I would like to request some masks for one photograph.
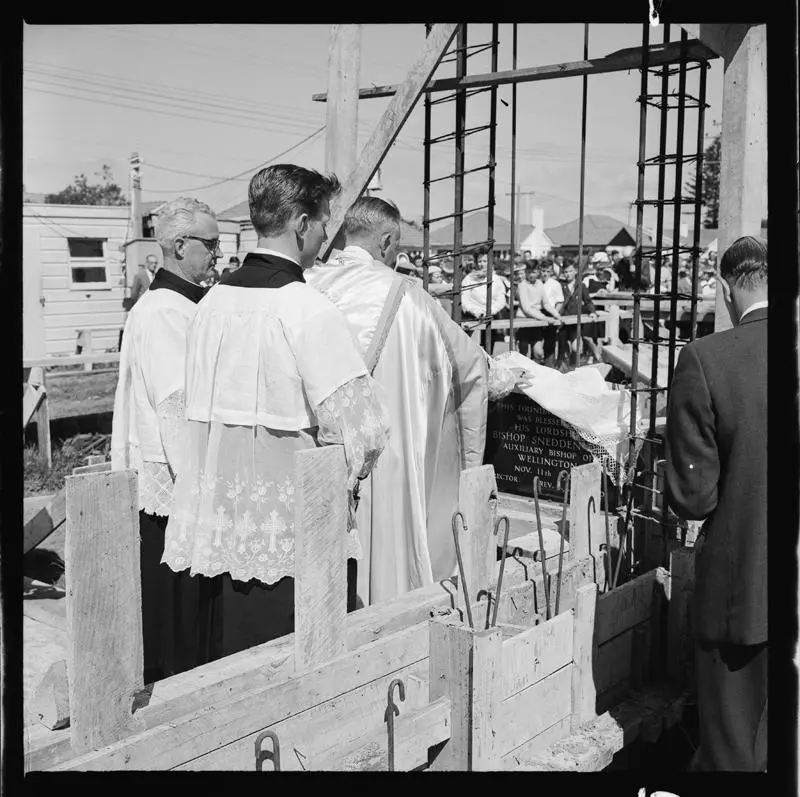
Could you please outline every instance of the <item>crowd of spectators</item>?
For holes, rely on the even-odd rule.
[[[642,259],[640,274],[636,274],[635,251],[623,256],[618,250],[589,252],[583,256],[581,284],[577,286],[578,256],[568,257],[552,252],[540,259],[534,258],[530,250],[524,250],[511,257],[494,254],[491,292],[491,314],[493,319],[508,319],[512,312],[515,318],[532,318],[548,322],[547,326],[517,328],[515,336],[516,346],[521,353],[547,365],[563,368],[575,364],[577,347],[575,326],[564,326],[561,316],[574,316],[581,306],[583,348],[590,360],[596,358],[598,334],[592,297],[638,289],[645,293],[671,293],[674,270],[670,253],[662,256],[659,286],[654,284],[657,271],[655,259],[649,256]],[[488,251],[480,251],[475,254],[462,254],[461,308],[463,320],[478,322],[486,318]],[[434,258],[428,265],[429,292],[437,298],[448,313],[452,313],[454,260],[451,256]],[[716,292],[716,254],[712,251],[702,255],[698,267],[697,298],[704,300],[713,299]],[[677,273],[677,291],[680,298],[688,298],[693,294],[691,281],[692,265],[688,255],[682,254]],[[424,257],[399,253],[395,269],[413,278],[423,279]],[[509,337],[507,329],[492,329],[490,346]],[[513,309],[508,305],[513,293]]]

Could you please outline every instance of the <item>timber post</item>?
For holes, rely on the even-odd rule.
[[[346,650],[345,620],[347,612],[347,566],[346,553],[348,508],[346,489],[347,474],[343,446],[327,446],[294,453],[295,505],[295,572],[294,576],[295,608],[294,659],[296,672],[308,670],[343,654]]]
[[[137,476],[134,470],[79,474],[66,477],[66,540],[65,547],[66,609],[68,645],[67,656],[70,731],[72,750],[77,755],[121,740],[137,729],[132,714],[134,696],[143,688],[143,640],[141,604],[140,551]]]
[[[435,618],[430,621],[429,698],[431,703],[442,697],[450,697],[451,715],[450,738],[432,763],[431,770],[464,771],[498,769],[498,723],[502,693],[502,631],[498,627],[476,631],[451,618]]]

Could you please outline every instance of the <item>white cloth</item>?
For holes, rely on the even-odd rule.
[[[393,437],[369,479],[362,483],[357,517],[364,558],[358,568],[358,593],[366,603],[375,604],[453,574],[456,564],[450,517],[457,507],[460,470],[482,464],[486,429],[487,397],[487,355],[447,316],[437,301],[423,291],[417,281],[409,281],[373,375],[385,392]],[[326,295],[345,315],[364,355],[369,348],[390,289],[402,277],[358,247],[349,246],[325,264],[317,265],[305,272],[310,284]]]
[[[359,477],[366,477],[388,440],[388,423],[377,385],[369,375],[343,317],[325,298],[305,284],[296,281],[276,290],[219,285],[203,299],[189,333],[186,398],[188,430],[185,464],[176,481],[171,518],[166,530],[163,561],[175,571],[190,568],[192,573],[214,576],[224,572],[243,582],[254,578],[268,585],[294,573],[294,452],[336,442],[344,445],[350,496],[350,518],[347,557],[360,558],[358,535],[353,526],[352,489]]]
[[[197,306],[187,298],[173,290],[147,291],[129,312],[125,327],[113,413],[111,454],[112,468],[116,470],[131,468],[139,473],[139,509],[152,514],[169,515],[173,482],[180,465],[180,439],[184,429],[183,412],[183,384],[186,354],[186,336]]]

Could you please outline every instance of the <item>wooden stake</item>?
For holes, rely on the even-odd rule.
[[[583,724],[594,719],[596,706],[596,688],[594,680],[593,663],[596,656],[594,636],[595,614],[597,599],[597,584],[588,584],[578,590],[575,609],[573,645],[572,698],[571,727],[573,732]]]
[[[47,395],[46,374],[46,369],[42,368],[41,375],[41,387],[44,392],[44,396],[38,409],[35,414],[37,426],[37,434],[39,455],[45,457],[48,468],[52,468],[52,454],[50,428],[50,419]]]
[[[497,488],[494,469],[490,464],[462,471],[459,486],[459,506],[467,526],[467,532],[460,531],[460,543],[465,573],[465,581],[470,591],[469,599],[473,604],[477,599],[478,593],[489,589],[496,576],[497,564],[497,544],[503,542],[494,536],[496,505]],[[464,586],[459,584],[458,599],[458,608],[465,610]],[[474,621],[477,629],[486,626],[486,616],[476,615]]]
[[[66,605],[68,640],[68,675],[72,749],[77,754],[98,748],[121,739],[137,728],[131,713],[134,696],[143,686],[143,656],[137,478],[134,470],[66,477],[67,530],[65,547]]]
[[[346,467],[343,448],[339,446],[328,446],[295,453],[295,623],[294,646],[296,671],[304,671],[342,655],[346,649],[345,623],[347,598],[346,548],[347,520]]]
[[[595,506],[600,510],[600,484],[601,468],[599,463],[594,462],[583,465],[572,467],[570,477],[569,528],[570,554],[575,560],[580,560],[590,555],[596,557],[600,555],[599,545],[604,541],[604,535],[601,515],[596,514],[593,519],[593,538],[589,540],[590,532],[587,517],[587,508],[590,497],[594,496]]]

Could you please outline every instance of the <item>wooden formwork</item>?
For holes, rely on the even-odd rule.
[[[509,542],[496,626],[489,628],[499,570],[493,532],[497,506],[493,470],[486,466],[462,474],[462,506],[468,526],[461,543],[474,629],[466,623],[462,591],[448,581],[415,590],[385,603],[345,615],[344,596],[327,594],[309,570],[299,549],[296,591],[315,591],[314,600],[298,601],[295,633],[143,688],[137,634],[109,624],[105,576],[131,581],[136,545],[122,547],[117,569],[80,568],[67,546],[68,619],[71,642],[68,660],[70,728],[28,728],[26,763],[27,770],[183,769],[249,770],[255,767],[255,740],[263,730],[274,731],[279,741],[281,770],[382,770],[388,767],[387,694],[394,679],[403,681],[404,701],[395,694],[394,769],[544,769],[597,768],[645,727],[653,728],[680,705],[680,677],[669,690],[641,691],[667,660],[658,645],[665,615],[669,639],[684,638],[686,597],[690,584],[690,552],[675,552],[682,563],[680,589],[674,589],[668,571],[652,570],[606,594],[598,594],[596,551],[573,526],[560,586],[560,614],[545,618],[545,587],[537,555]],[[119,485],[130,485],[130,473],[84,473],[82,490],[105,517],[90,529],[72,512],[75,483],[68,487],[67,535],[81,534],[83,565],[103,528],[123,529],[134,540],[132,504],[120,500]],[[315,506],[332,506],[333,479],[320,489],[318,480],[306,478],[298,504],[311,520],[305,527],[310,541],[316,533],[333,540],[338,526],[313,513]],[[553,748],[599,722],[604,747],[578,762],[561,760]],[[340,451],[332,449],[304,453],[307,473],[328,469]],[[671,645],[670,673],[681,676],[683,647]],[[551,604],[555,593],[555,554],[547,550]],[[596,486],[578,472],[572,482],[591,493]],[[135,583],[110,602],[129,602],[137,587]],[[622,697],[638,687],[637,704],[626,704]],[[343,552],[329,547],[329,558],[343,558]],[[587,497],[573,494],[573,502],[584,504]],[[106,603],[86,598],[104,593]]]

